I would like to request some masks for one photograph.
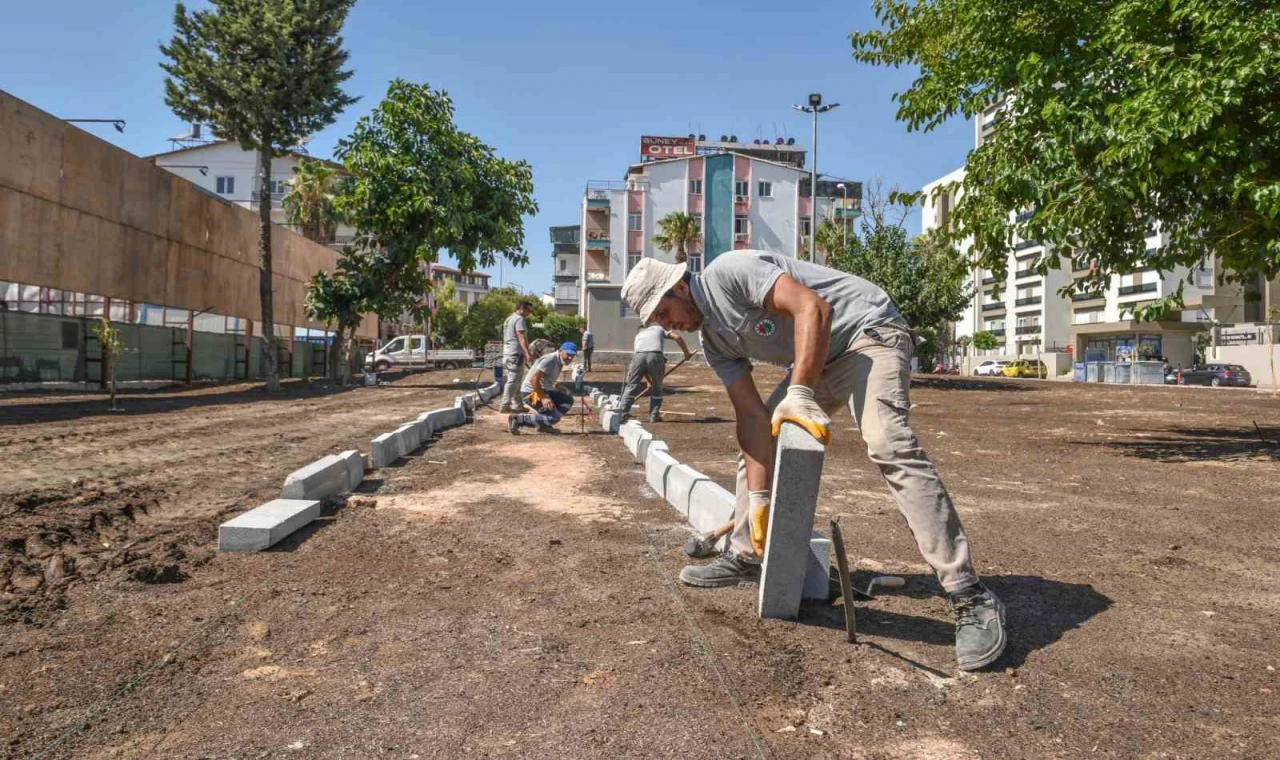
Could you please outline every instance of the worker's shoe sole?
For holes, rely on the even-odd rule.
[[[509,433],[513,435],[519,435],[519,425],[515,415],[508,417],[507,425]]]
[[[702,588],[713,588],[758,585],[761,573],[760,565],[740,560],[730,552],[725,552],[712,562],[706,565],[690,565],[681,570],[678,577],[681,582],[687,585]]]

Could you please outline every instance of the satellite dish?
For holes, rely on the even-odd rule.
[[[789,145],[794,145],[795,143],[795,139],[793,136],[792,138],[788,138],[786,144]]]
[[[727,136],[722,134],[720,137],[720,142],[725,142],[729,141]]]
[[[775,145],[783,145],[784,141],[782,137],[777,137]]]
[[[697,138],[698,141],[705,142],[706,138],[705,134],[699,134]]]
[[[729,137],[729,142],[733,143],[737,143],[738,142],[738,138],[734,135]]]

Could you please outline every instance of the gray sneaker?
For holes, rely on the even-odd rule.
[[[726,587],[744,585],[755,585],[759,583],[761,568],[759,564],[743,561],[727,550],[708,565],[690,565],[683,568],[679,575],[679,580],[686,585],[707,588]]]
[[[1005,621],[1006,615],[1005,606],[1001,600],[983,585],[978,584],[950,596],[948,604],[956,619],[956,653],[959,669],[963,671],[979,670],[995,662],[1004,651],[1006,644]]]

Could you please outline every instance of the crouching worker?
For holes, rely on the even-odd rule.
[[[560,373],[568,365],[572,363],[577,352],[576,345],[570,341],[561,345],[558,350],[551,351],[534,361],[521,386],[521,391],[525,404],[535,409],[536,413],[513,414],[507,419],[510,434],[518,434],[520,427],[535,427],[541,430],[549,430],[572,409],[574,401],[572,395],[557,384]]]

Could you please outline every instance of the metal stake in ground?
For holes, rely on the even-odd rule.
[[[830,525],[833,548],[836,556],[840,584],[841,594],[843,601],[847,638],[848,643],[857,643],[856,636],[856,615],[853,603],[852,579],[849,570],[847,556],[838,520],[831,520]]]

